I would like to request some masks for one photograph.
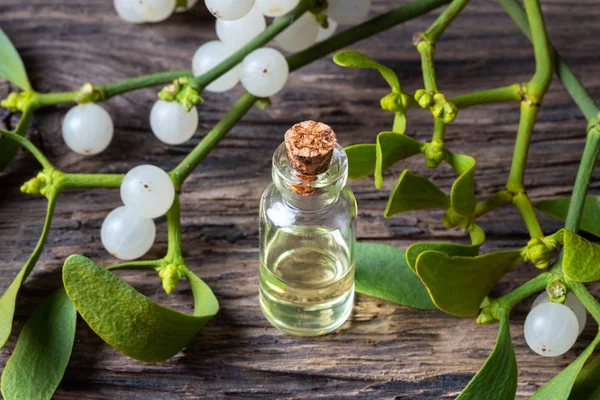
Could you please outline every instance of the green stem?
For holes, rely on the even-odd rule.
[[[48,197],[48,202],[46,215],[44,224],[42,232],[34,250],[26,263],[24,267],[24,272],[23,279],[24,281],[33,269],[39,258],[42,252],[49,233],[50,228],[52,220],[54,213],[57,196],[56,195],[52,195]]]
[[[191,77],[192,73],[191,70],[176,70],[174,71],[160,72],[134,78],[118,82],[101,85],[94,88],[101,93],[101,100],[106,100],[116,95],[135,90],[169,83],[181,77]]]
[[[525,193],[516,193],[513,198],[513,202],[520,212],[529,232],[531,238],[543,238],[543,232],[540,225],[536,215],[533,207],[528,197]]]
[[[426,41],[427,40],[421,40],[417,45],[417,49],[421,55],[421,59],[423,78],[425,89],[432,92],[438,92],[434,63],[434,49],[433,44]]]
[[[178,190],[182,183],[220,141],[250,109],[257,99],[257,98],[247,93],[240,98],[232,108],[220,121],[182,161],[169,174]]]
[[[31,105],[36,109],[47,107],[59,104],[67,104],[75,102],[79,92],[73,91],[71,92],[45,93],[34,93],[31,99]]]
[[[544,272],[525,283],[509,293],[495,300],[505,309],[510,309],[519,302],[535,293],[545,289],[551,274],[548,272]]]
[[[439,38],[450,24],[459,14],[466,6],[470,0],[453,0],[450,4],[436,20],[427,30],[425,34],[432,43],[436,43],[439,39]]]
[[[36,159],[41,165],[45,169],[53,169],[53,167],[49,160],[46,157],[33,143],[23,136],[19,134],[0,129],[0,134],[17,143],[28,150]],[[25,112],[31,112],[29,108]],[[26,126],[26,123],[18,126]],[[25,119],[25,113],[23,117]]]
[[[447,124],[442,121],[441,119],[435,117],[434,122],[434,129],[432,137],[432,141],[435,140],[444,141],[446,132]]]
[[[111,271],[122,270],[139,270],[150,269],[157,270],[161,268],[165,264],[165,260],[144,260],[142,261],[134,261],[113,265],[105,268],[107,270]]]
[[[598,108],[594,99],[590,96],[576,76],[558,53],[555,48],[551,47],[553,55],[555,71],[556,75],[561,81],[575,102],[582,111],[588,121],[594,120],[598,112]],[[520,28],[527,37],[531,40],[531,32],[527,16],[520,3],[516,0],[499,0],[499,2],[514,21]]]
[[[462,109],[476,105],[500,102],[518,101],[522,100],[521,84],[514,84],[507,86],[498,88],[482,90],[469,93],[455,97],[450,99],[451,102],[455,104],[458,109]]]
[[[263,46],[296,21],[305,13],[317,5],[316,0],[301,0],[295,8],[280,18],[276,20],[261,33],[226,59],[207,72],[189,81],[190,86],[201,92],[205,87],[225,73],[241,63],[245,56],[257,49]]]
[[[567,285],[569,288],[577,297],[585,307],[590,313],[598,324],[600,324],[600,305],[597,300],[587,289],[582,283],[569,281],[568,280]]]
[[[310,63],[315,60],[323,57],[330,53],[352,44],[365,38],[382,32],[394,26],[427,13],[445,4],[450,3],[450,0],[417,0],[348,29],[322,42],[316,44],[307,49],[289,56],[287,59],[290,70],[296,70]]]
[[[512,204],[513,198],[513,194],[505,190],[501,190],[486,200],[476,205],[474,217],[477,218],[499,207],[507,205]]]
[[[172,205],[166,215],[168,227],[168,249],[167,254],[164,259],[167,263],[184,264],[182,255],[181,236],[180,207],[180,203],[179,194],[176,194]]]
[[[532,132],[534,127],[539,107],[524,101],[521,104],[521,115],[514,150],[512,163],[507,184],[507,189],[513,193],[519,193],[524,191],[523,180]]]
[[[98,187],[116,188],[120,187],[122,181],[124,176],[123,174],[72,174],[66,173],[61,175],[57,183],[59,189],[69,188]]]
[[[552,55],[542,12],[539,0],[524,0],[525,8],[532,34],[531,40],[533,44],[536,67],[536,71],[529,83],[527,89],[527,96],[535,95],[535,99],[530,99],[540,104],[543,97],[550,83],[552,76]]]

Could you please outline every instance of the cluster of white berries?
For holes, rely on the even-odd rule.
[[[532,306],[531,310],[526,319],[524,327],[524,333],[526,341],[530,348],[537,353],[543,356],[552,357],[560,356],[569,350],[574,344],[586,325],[587,313],[585,308],[574,294],[568,293],[564,304],[549,301],[548,293],[544,292],[537,297]]]
[[[114,0],[114,7],[117,14],[123,19],[128,22],[133,23],[160,22],[168,18],[174,12],[182,12],[192,7],[199,0],[187,0],[187,7],[176,7],[176,0]]]
[[[132,169],[125,175],[120,188],[120,194],[124,205],[117,208],[110,212],[103,222],[101,229],[101,240],[107,251],[117,258],[124,260],[130,260],[138,258],[145,254],[153,245],[156,233],[155,225],[152,219],[162,216],[167,212],[173,203],[175,194],[174,185],[166,172],[154,165],[141,165]]]

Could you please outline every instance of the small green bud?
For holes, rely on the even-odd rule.
[[[404,113],[407,101],[402,93],[393,92],[383,97],[380,101],[381,108],[385,110],[396,112]]]
[[[459,226],[468,225],[468,221],[466,221],[466,217],[459,214],[451,207],[446,210],[446,212],[443,217],[443,222],[446,227],[450,229]]]
[[[102,100],[102,96],[101,92],[96,89],[90,82],[86,83],[79,89],[78,94],[75,99],[75,102],[79,104],[84,104],[88,103],[95,102]]]
[[[446,159],[447,152],[442,141],[436,139],[426,144],[425,148],[426,164],[429,168],[436,168],[440,163]]]
[[[457,115],[457,108],[453,103],[449,102],[445,102],[443,105],[444,109],[442,117],[443,122],[447,124],[453,122],[455,119]]]
[[[182,278],[183,277],[179,267],[177,264],[169,264],[159,270],[159,275],[162,279],[162,284],[163,288],[167,294],[171,293],[175,290],[177,285]]]
[[[13,92],[8,95],[6,99],[5,99],[0,102],[0,106],[7,108],[14,112],[20,112],[24,111],[31,101],[32,93],[31,91],[27,91],[23,92]]]
[[[40,194],[45,196],[48,198],[56,194],[58,190],[57,183],[57,179],[62,175],[62,171],[54,170],[45,170],[38,173],[37,176],[25,182],[20,189],[22,193],[29,194]]]
[[[525,261],[529,261],[533,264],[539,269],[546,269],[550,266],[551,250],[546,245],[543,239],[537,238],[532,238],[528,243],[526,247],[522,252],[522,255]]]
[[[175,100],[180,88],[180,84],[178,80],[174,80],[172,84],[164,87],[158,94],[158,98],[161,100],[166,101],[173,101]]]
[[[496,320],[495,319],[489,310],[485,309],[482,309],[481,313],[479,315],[476,320],[476,323],[480,325],[485,324],[492,323]]]
[[[442,104],[435,104],[435,105],[431,107],[431,111],[434,117],[436,118],[440,118],[444,112],[444,105]]]
[[[424,89],[421,89],[417,90],[414,97],[417,102],[421,108],[427,108],[431,105],[433,101],[433,97],[432,93],[427,91]]]
[[[259,98],[255,103],[255,105],[258,109],[263,110],[271,106],[272,104],[269,98]]]

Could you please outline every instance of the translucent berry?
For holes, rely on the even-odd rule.
[[[74,152],[84,155],[94,155],[99,153],[106,149],[112,140],[113,134],[113,122],[108,112],[98,105],[94,103],[89,103],[72,107],[66,114],[62,124],[62,132],[63,138],[67,146]]]
[[[216,33],[220,40],[230,47],[236,49],[240,48],[265,30],[267,25],[264,17],[257,7],[254,7],[246,16],[234,21],[229,21],[221,19],[216,19]]]
[[[312,13],[305,13],[292,24],[279,34],[276,36],[275,41],[281,48],[287,51],[294,52],[303,50],[315,43],[320,27],[315,17]]]
[[[165,143],[174,145],[183,143],[190,139],[196,131],[198,126],[198,110],[194,107],[187,113],[179,103],[175,101],[170,102],[158,99],[152,107],[150,115],[150,123],[152,131],[158,139]]]
[[[141,23],[145,22],[144,18],[138,13],[138,10],[134,3],[136,0],[114,0],[114,7],[117,14],[124,20],[131,23]]]
[[[326,28],[319,26],[319,31],[317,36],[316,41],[319,42],[323,41],[331,37],[335,32],[338,26],[338,23],[334,20],[332,18],[328,17],[327,19],[328,23],[328,27]]]
[[[587,320],[587,311],[583,305],[579,300],[573,293],[569,292],[564,303],[568,307],[572,310],[577,318],[579,330],[578,335],[582,333],[585,327]],[[531,309],[533,309],[539,305],[549,302],[546,290],[538,296],[532,305]]]
[[[206,7],[215,17],[226,20],[236,20],[246,15],[252,8],[254,6],[255,0],[205,0]]]
[[[577,339],[579,330],[577,318],[572,310],[563,304],[548,302],[539,305],[531,310],[526,319],[524,327],[524,331],[526,342],[533,351],[543,356],[554,357],[564,354],[573,346]]]
[[[173,184],[167,173],[158,167],[151,165],[141,165],[130,170],[125,176],[122,182],[120,189],[121,198],[124,204],[141,217],[148,218],[156,218],[166,213],[173,203],[175,192]]]
[[[274,49],[270,48],[262,48],[254,51],[245,57],[242,64],[241,75],[241,80],[243,85],[248,92],[258,97],[268,97],[274,95],[282,89],[287,81],[289,73],[289,67],[285,58],[281,53]]]
[[[275,17],[283,15],[290,11],[299,4],[299,0],[256,0],[257,6],[264,15],[270,17]]]
[[[140,16],[144,21],[151,22],[159,22],[168,18],[174,11],[176,3],[176,0],[134,0],[134,9],[136,10],[136,14]]]
[[[220,41],[211,41],[200,46],[193,56],[192,65],[192,71],[195,76],[199,76],[213,68],[231,55],[235,49]],[[206,90],[214,92],[221,92],[226,91],[234,87],[240,81],[240,65],[237,65],[207,86]]]
[[[336,21],[340,25],[358,24],[364,21],[368,15],[371,5],[371,0],[328,0],[328,7],[326,11],[327,15]]]
[[[130,260],[138,258],[144,255],[152,246],[154,242],[156,233],[155,225],[152,219],[141,217],[126,206],[121,206],[110,212],[103,222],[101,229],[101,240],[103,245],[108,252],[119,259],[126,260]]]

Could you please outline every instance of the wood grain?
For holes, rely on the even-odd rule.
[[[188,265],[212,286],[223,309],[186,349],[167,363],[147,364],[133,361],[105,344],[80,320],[73,355],[55,399],[334,398],[343,397],[417,399],[454,398],[481,366],[494,345],[497,326],[476,326],[474,319],[459,319],[436,312],[415,311],[359,294],[351,320],[337,333],[316,339],[289,337],[272,328],[261,315],[258,304],[257,217],[259,196],[270,179],[270,158],[287,128],[299,120],[316,119],[332,125],[343,145],[373,141],[377,132],[390,129],[391,115],[379,109],[378,99],[387,93],[385,84],[374,72],[340,69],[328,57],[293,74],[288,85],[267,111],[252,110],[197,170],[182,189],[183,241]],[[130,25],[116,17],[110,0],[3,0],[0,4],[0,24],[22,54],[34,87],[41,91],[73,90],[88,81],[98,84],[168,69],[189,68],[190,58],[199,44],[215,38],[213,21],[199,5],[160,24]],[[143,90],[114,98],[104,104],[114,119],[117,132],[108,152],[87,159],[69,152],[60,138],[60,124],[67,107],[43,110],[36,115],[29,135],[60,169],[76,172],[122,172],[144,162],[170,169],[185,156],[242,92],[240,88],[225,94],[204,94],[206,102],[200,106],[200,133],[184,146],[164,146],[149,133],[148,113],[156,90]],[[435,52],[440,88],[449,95],[528,80],[534,69],[532,47],[494,1],[474,0],[443,37]],[[0,355],[0,367],[6,362],[27,316],[60,282],[60,264],[70,253],[84,254],[104,266],[115,262],[100,245],[99,228],[107,213],[120,204],[118,190],[69,190],[61,196],[48,243],[37,267],[21,291],[12,339]],[[527,190],[534,200],[570,194],[583,145],[585,120],[555,79],[546,98],[533,138],[526,177]],[[382,216],[387,196],[400,170],[407,168],[429,176],[446,191],[455,177],[449,169],[427,170],[421,161],[411,159],[388,170],[382,190],[375,190],[371,178],[351,183],[360,207],[359,238],[405,247],[415,241],[435,239],[466,240],[462,231],[444,229],[439,212],[415,212],[385,220]],[[518,119],[518,105],[502,104],[463,110],[448,131],[448,147],[477,158],[477,196],[482,199],[504,186],[510,163]],[[0,180],[0,290],[5,290],[35,245],[45,210],[45,200],[19,193],[19,185],[38,171],[31,156],[21,153]],[[596,99],[600,97],[598,46],[600,3],[593,0],[573,1],[545,0],[543,4],[551,39]],[[396,70],[406,90],[421,88],[419,58],[410,41],[413,34],[428,27],[439,11],[353,46]],[[522,324],[531,299],[512,313],[512,334],[520,368],[518,399],[526,398],[575,358],[593,337],[596,327],[590,324],[572,351],[551,360],[536,356],[524,343]],[[484,251],[520,247],[527,241],[526,229],[514,208],[501,208],[480,221],[488,237]],[[164,304],[182,310],[191,310],[191,293],[184,284],[171,297],[162,293],[157,276],[141,273],[120,273],[138,289]],[[408,132],[420,140],[427,140],[433,127],[427,113],[410,110]],[[493,293],[504,293],[537,274],[530,265],[523,265],[503,279]],[[159,235],[150,257],[160,257],[166,249],[165,222],[158,220]],[[398,3],[390,0],[374,0],[373,14],[384,12]],[[0,109],[0,125],[13,127],[18,117]],[[549,233],[561,225],[542,216],[543,229]],[[5,97],[12,87],[0,82],[0,97]],[[600,182],[596,173],[591,188],[597,192]]]

